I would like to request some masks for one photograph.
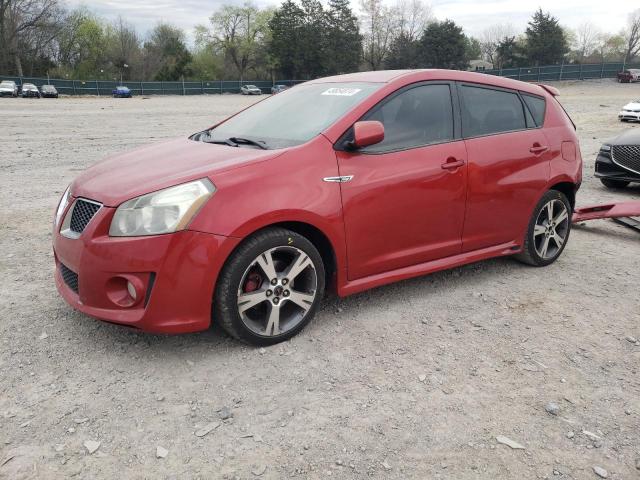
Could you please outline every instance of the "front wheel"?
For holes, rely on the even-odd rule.
[[[297,334],[311,321],[324,294],[325,272],[322,258],[313,244],[306,238],[292,231],[281,228],[269,228],[258,233],[247,240],[232,254],[221,272],[214,298],[214,319],[234,338],[256,345],[271,345],[285,340]]]
[[[601,178],[601,183],[606,187],[610,189],[620,189],[624,188],[629,185],[630,182],[626,181],[610,179],[605,178]]]
[[[563,193],[553,190],[546,192],[536,206],[528,227],[522,253],[516,255],[516,259],[524,263],[535,266],[545,266],[549,265],[559,258],[566,245],[570,234],[572,210],[569,201]]]

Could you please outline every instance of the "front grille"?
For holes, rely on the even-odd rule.
[[[65,264],[60,263],[60,269],[61,275],[66,285],[76,293],[78,293],[78,274],[74,272],[64,265]]]
[[[612,147],[612,160],[618,165],[635,173],[640,173],[640,145],[621,145]]]
[[[78,199],[75,203],[73,210],[69,227],[71,231],[79,234],[83,232],[89,222],[101,207],[100,204],[82,199]]]

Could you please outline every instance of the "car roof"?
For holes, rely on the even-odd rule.
[[[447,80],[477,83],[504,88],[519,90],[539,95],[545,95],[545,91],[541,86],[534,84],[488,74],[455,70],[437,69],[418,69],[414,70],[388,70],[361,72],[327,77],[314,80],[307,83],[361,82],[409,84],[415,82],[433,80]]]

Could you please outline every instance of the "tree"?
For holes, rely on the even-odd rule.
[[[190,70],[189,65],[191,61],[192,57],[185,44],[184,33],[181,29],[170,25],[160,23],[152,31],[148,40],[144,45],[144,69],[146,78],[152,77],[160,81],[176,81],[190,74]]]
[[[467,48],[467,40],[460,27],[450,20],[446,20],[441,22],[433,22],[426,27],[420,40],[420,54],[423,65],[428,68],[467,69],[468,63],[466,58]]]
[[[557,19],[549,14],[539,9],[533,16],[526,30],[526,50],[529,60],[536,65],[540,65],[553,64],[561,62],[568,51],[567,41],[564,32]]]
[[[363,57],[368,67],[372,70],[376,70],[380,69],[387,57],[393,39],[396,32],[397,20],[393,14],[392,10],[385,6],[381,0],[360,0],[360,5],[362,12],[361,21],[364,41],[363,50]]]
[[[599,60],[602,62],[616,62],[621,61],[624,59],[626,51],[626,42],[623,35],[618,35],[600,34],[598,40],[598,44],[596,48]]]
[[[414,40],[409,37],[409,34],[403,32],[393,40],[389,50],[389,54],[385,62],[386,68],[393,69],[419,68],[421,62],[420,55],[420,48],[418,40]]]
[[[575,36],[574,47],[576,55],[576,59],[581,63],[587,57],[596,49],[600,35],[599,29],[591,22],[584,22],[579,25],[575,32]]]
[[[358,20],[351,10],[349,0],[329,0],[329,6],[326,16],[326,26],[325,33],[326,37],[325,70],[329,74],[343,73],[357,71],[362,54],[362,39],[359,29]]]
[[[435,20],[430,5],[421,0],[398,0],[393,10],[396,17],[397,29],[397,37],[403,36],[405,38],[412,41],[417,40],[428,24]]]
[[[110,64],[114,70],[122,74],[124,79],[130,79],[135,77],[138,73],[141,67],[141,61],[140,40],[134,27],[123,20],[122,16],[119,16],[113,24],[107,26],[105,34],[106,51],[106,55]]]
[[[480,42],[478,39],[471,37],[465,37],[465,58],[467,63],[472,60],[480,59],[482,55],[482,51]]]
[[[302,30],[305,21],[304,12],[293,0],[286,0],[275,12],[269,23],[269,27],[271,32],[271,40],[269,44],[269,50],[275,61],[276,68],[287,78],[295,79],[300,75],[302,68],[302,54],[300,45]]]
[[[515,36],[515,31],[512,25],[508,24],[495,24],[485,29],[482,33],[480,39],[480,45],[482,57],[487,61],[499,68],[498,64],[499,64],[497,53],[498,46],[506,38]]]
[[[268,10],[260,10],[252,4],[247,2],[242,6],[224,5],[210,17],[211,30],[209,31],[204,27],[200,26],[197,31],[200,43],[207,42],[215,49],[219,49],[230,59],[237,70],[241,81],[247,70],[255,65],[257,58],[256,53],[266,31],[272,12]]]
[[[48,43],[53,41],[55,35],[39,35],[42,31],[56,29],[63,11],[57,0],[0,0],[0,69],[12,71],[11,64],[13,64],[14,70],[19,76],[23,76],[22,57],[25,52],[25,48],[32,46],[31,40],[38,37],[39,41],[38,48],[43,49],[43,42]]]
[[[497,65],[493,66],[498,69],[507,68],[511,68],[527,66],[528,60],[526,56],[526,46],[523,41],[519,41],[514,35],[509,37],[505,37],[498,45],[496,51],[496,57]]]
[[[640,55],[640,9],[638,9],[629,14],[628,25],[624,35],[626,46],[624,59],[625,63],[631,62],[634,57]]]

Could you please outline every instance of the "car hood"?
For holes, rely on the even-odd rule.
[[[623,108],[623,109],[630,110],[640,110],[640,103],[634,102],[633,102],[626,104]]]
[[[612,145],[640,145],[640,129],[631,129],[624,132],[613,139],[609,143]]]
[[[106,158],[83,172],[73,182],[71,192],[74,197],[83,197],[100,202],[107,206],[117,206],[127,200],[141,195],[200,178],[209,177],[215,182],[214,174],[256,162],[264,161],[281,155],[285,150],[265,150],[204,143],[183,138],[179,138],[142,147]]]
[[[8,86],[0,86],[0,91],[13,91],[14,89],[14,87]]]

